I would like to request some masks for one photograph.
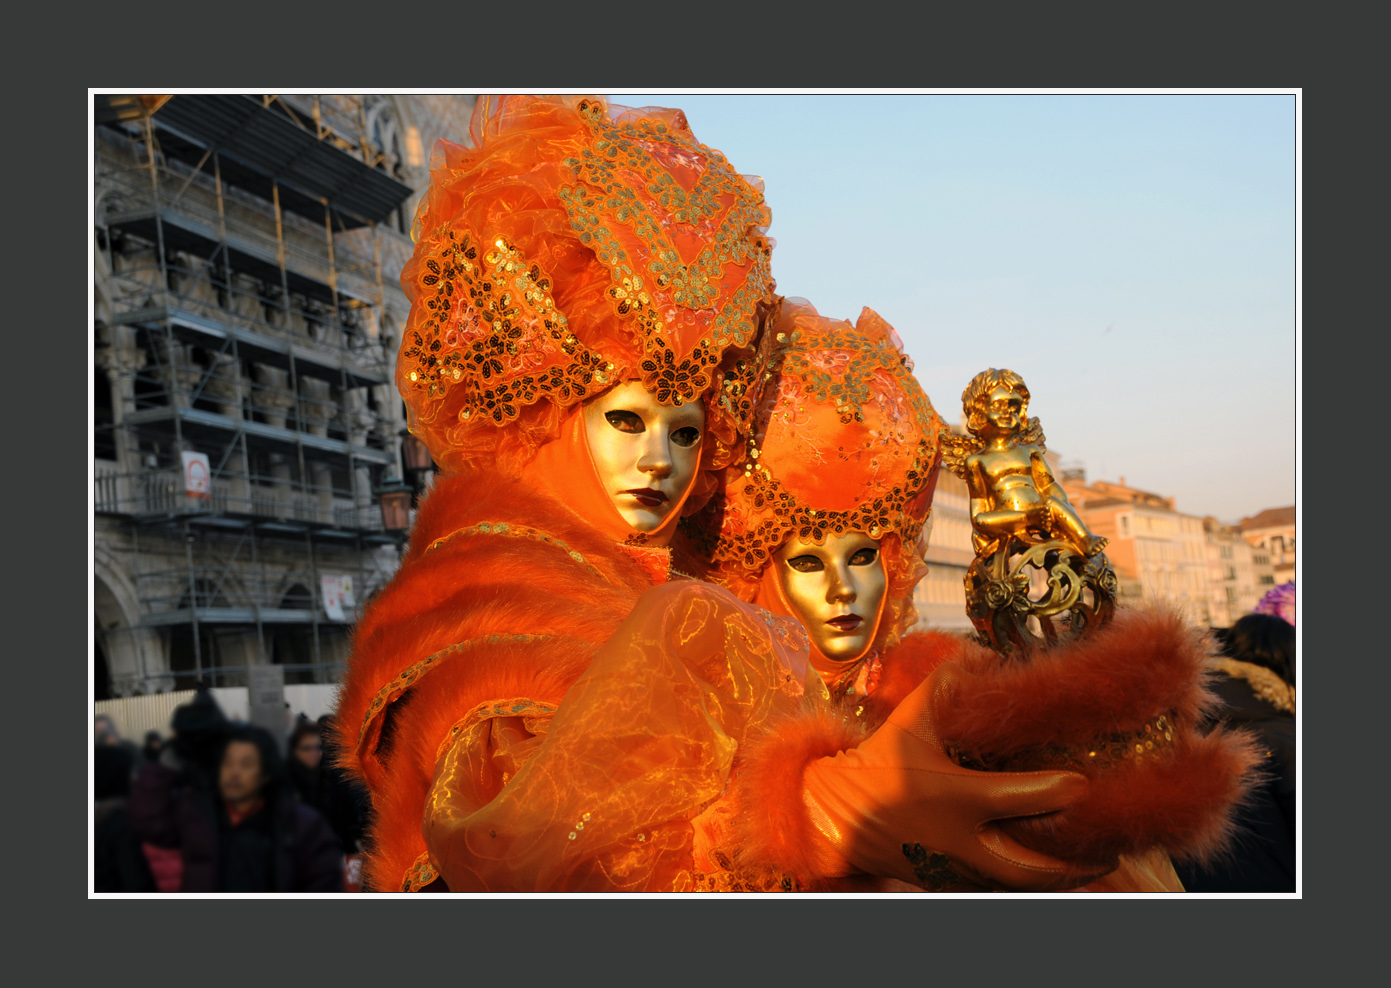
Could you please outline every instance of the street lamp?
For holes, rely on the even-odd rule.
[[[429,449],[420,439],[407,431],[402,431],[402,457],[404,469],[408,472],[431,470],[434,465]]]
[[[387,479],[377,491],[384,527],[387,532],[406,532],[410,526],[410,511],[413,491],[411,487],[402,482],[398,477]]]

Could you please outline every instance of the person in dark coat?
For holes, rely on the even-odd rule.
[[[98,893],[121,892],[152,892],[156,890],[154,879],[147,861],[130,827],[127,814],[127,805],[133,767],[128,752],[119,746],[98,744],[94,751],[93,891]]]
[[[321,750],[326,758],[320,763],[323,774],[323,798],[324,814],[344,848],[345,855],[362,852],[362,845],[371,811],[371,804],[366,788],[354,781],[340,768],[328,747],[332,717],[325,713],[316,724],[319,731]]]
[[[339,842],[321,814],[296,799],[288,784],[275,738],[262,728],[224,722],[218,730],[220,741],[214,765],[168,758],[144,767],[136,780],[129,805],[132,824],[139,838],[161,847],[179,847],[183,868],[181,892],[335,892],[343,890],[343,861]],[[176,724],[176,737],[169,750],[188,749]]]
[[[1210,686],[1224,704],[1214,717],[1216,721],[1251,731],[1263,744],[1265,780],[1239,814],[1237,823],[1243,830],[1229,859],[1203,870],[1189,865],[1176,868],[1187,892],[1295,892],[1296,834],[1295,629],[1283,619],[1272,615],[1250,614],[1237,621],[1225,636],[1225,655]]]
[[[145,761],[158,761],[162,752],[163,740],[159,732],[154,730],[146,732],[143,745],[141,750]]]
[[[319,724],[301,715],[297,721],[289,739],[287,765],[289,781],[299,799],[327,817],[328,813],[329,796],[323,754],[322,733]]]

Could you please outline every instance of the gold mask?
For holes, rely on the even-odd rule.
[[[635,379],[616,386],[585,404],[583,413],[585,432],[591,458],[606,495],[629,526],[637,533],[652,533],[663,526],[682,505],[697,476],[705,422],[704,403],[696,402],[675,406],[662,404]]]
[[[838,663],[857,660],[868,651],[874,640],[887,591],[887,578],[878,541],[855,529],[842,535],[827,534],[821,546],[793,537],[774,552],[772,564],[782,596],[791,613],[803,624],[815,649],[828,659]]]

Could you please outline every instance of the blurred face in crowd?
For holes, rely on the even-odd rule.
[[[94,719],[95,744],[116,744],[119,740],[119,735],[111,719],[105,716],[99,716]]]
[[[256,745],[246,741],[232,741],[227,745],[220,768],[219,777],[219,792],[225,802],[232,806],[244,805],[256,799],[264,783],[260,754]]]
[[[292,754],[305,768],[312,770],[318,768],[322,759],[322,743],[320,735],[316,733],[306,733],[300,736]]]

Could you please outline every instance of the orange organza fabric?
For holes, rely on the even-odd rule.
[[[434,152],[430,186],[416,214],[416,250],[400,276],[412,306],[397,362],[397,382],[407,406],[411,427],[446,471],[488,462],[514,474],[539,445],[556,435],[565,409],[622,380],[637,378],[663,403],[708,399],[707,430],[731,463],[752,405],[736,398],[757,375],[740,360],[751,353],[772,289],[768,211],[759,188],[736,173],[720,153],[696,142],[679,110],[612,108],[596,97],[503,96],[479,99],[471,126],[472,148],[440,141]]]
[[[359,622],[339,698],[335,730],[335,759],[368,787],[374,809],[364,873],[369,888],[385,892],[413,886],[406,878],[426,849],[420,823],[442,742],[458,727],[476,741],[483,752],[476,799],[498,791],[525,758],[510,735],[494,735],[491,720],[530,717],[529,733],[536,736],[595,652],[630,613],[642,591],[666,579],[670,553],[664,548],[621,546],[568,506],[562,480],[579,472],[573,469],[521,479],[473,471],[441,476],[420,507],[407,552],[395,576],[368,604]]]
[[[876,649],[889,648],[917,618],[911,602],[913,588],[924,574],[922,532],[929,513],[940,462],[940,436],[946,428],[912,373],[911,364],[894,329],[872,310],[864,308],[856,324],[824,317],[804,299],[784,299],[768,324],[771,379],[756,404],[749,440],[750,455],[743,465],[726,470],[722,492],[688,526],[683,548],[705,559],[708,578],[781,613],[763,578],[774,551],[788,539],[801,536],[819,544],[827,534],[859,529],[879,540],[889,582],[886,605],[875,640]]]
[[[539,744],[522,722],[507,725],[509,753],[530,745],[530,756],[495,796],[478,778],[495,772],[499,749],[496,726],[489,744],[476,732],[443,749],[426,806],[424,828],[431,864],[453,891],[688,891],[707,886],[707,863],[697,852],[697,821],[726,790],[737,750],[747,737],[799,707],[805,673],[805,637],[796,623],[776,619],[711,585],[685,580],[648,591],[568,692]]]

